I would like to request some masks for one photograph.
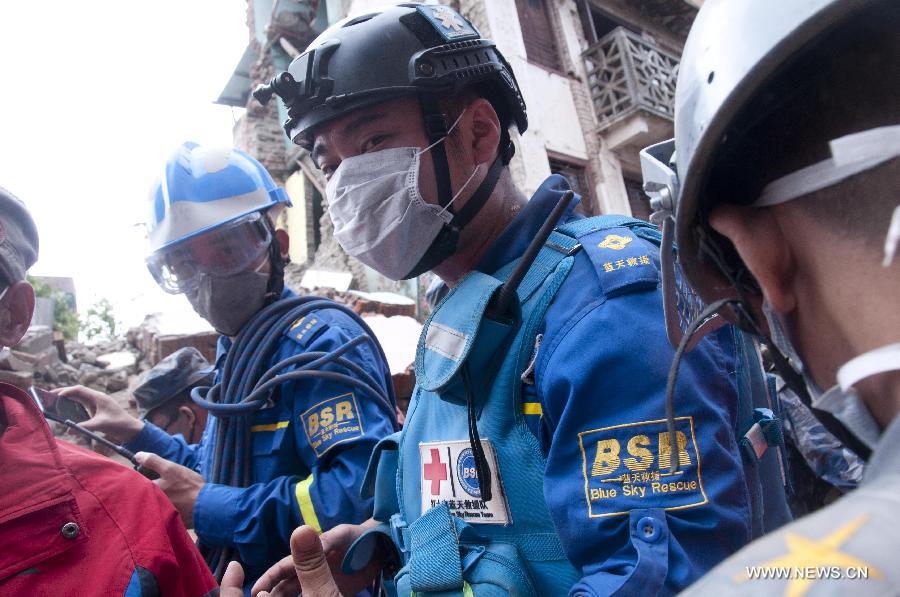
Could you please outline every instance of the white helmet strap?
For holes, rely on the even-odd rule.
[[[832,157],[784,176],[771,182],[764,187],[758,200],[752,204],[756,207],[764,207],[780,204],[837,184],[846,179],[875,167],[900,155],[900,124],[871,129],[847,135],[830,141],[829,145]],[[883,265],[887,267],[891,264],[900,239],[900,205],[894,211],[885,244],[885,257]]]

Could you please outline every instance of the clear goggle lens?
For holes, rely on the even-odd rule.
[[[171,294],[177,294],[189,292],[199,287],[202,276],[224,277],[236,274],[260,265],[266,256],[272,240],[270,228],[263,222],[260,213],[254,213],[155,253],[147,258],[147,265],[154,278],[163,290]]]

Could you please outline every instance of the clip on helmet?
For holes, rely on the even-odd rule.
[[[452,196],[449,169],[445,149],[440,140],[447,136],[448,119],[440,107],[440,100],[452,98],[462,89],[473,88],[491,102],[501,121],[501,150],[480,186],[462,209],[456,212],[449,206],[455,217],[441,231],[423,258],[405,278],[411,278],[434,267],[455,252],[460,230],[473,219],[491,194],[504,165],[511,159],[515,150],[507,128],[514,123],[521,134],[527,127],[526,107],[513,72],[493,41],[483,39],[474,26],[450,7],[439,5],[403,4],[341,20],[326,30],[283,72],[276,75],[269,84],[257,88],[252,95],[263,104],[277,94],[286,106],[288,116],[283,129],[293,142],[309,148],[314,128],[364,107],[402,97],[418,97],[422,107],[425,133],[431,146],[440,205],[447,208]]]
[[[185,273],[172,267],[172,258],[188,246],[191,239],[221,230],[224,236],[237,239],[237,230],[245,228],[242,223],[258,227],[269,227],[268,219],[259,215],[275,205],[291,206],[291,202],[283,189],[279,188],[262,164],[243,151],[235,148],[207,148],[187,141],[167,161],[163,177],[151,193],[147,235],[150,246],[147,264],[155,280],[166,292],[177,293],[191,290],[178,281]],[[269,228],[260,232],[244,231],[248,242],[258,243],[260,238],[264,238],[267,248],[274,257],[273,272],[284,267]],[[280,293],[280,288],[273,288],[272,292]],[[247,251],[255,250],[248,244]]]

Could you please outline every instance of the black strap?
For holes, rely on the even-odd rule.
[[[475,462],[476,472],[479,483],[481,499],[485,502],[490,502],[492,498],[492,483],[490,467],[482,446],[477,426],[477,420],[474,395],[472,391],[467,364],[463,364],[461,371],[466,397],[469,440]]]
[[[438,194],[438,201],[441,207],[447,207],[452,197],[452,192],[449,167],[445,147],[443,140],[447,135],[447,126],[446,117],[439,107],[437,98],[431,94],[421,94],[420,99],[423,111],[425,130],[428,140],[434,168]]]
[[[460,229],[464,228],[468,224],[487,202],[490,197],[503,170],[504,164],[499,154],[490,166],[485,178],[466,203],[456,214],[450,224]]]
[[[814,407],[804,377],[774,343],[768,335],[764,334],[753,316],[743,301],[735,301],[731,308],[739,315],[739,326],[760,338],[769,347],[769,353],[776,370],[788,386],[831,434],[844,444],[845,448],[853,452],[863,460],[867,462],[871,454],[871,449],[844,426],[833,414]]]

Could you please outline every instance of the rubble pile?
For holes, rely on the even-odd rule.
[[[0,381],[12,384],[26,390],[32,385],[48,389],[79,385],[112,395],[129,413],[138,416],[137,406],[130,394],[143,378],[143,374],[162,358],[185,346],[196,346],[212,363],[215,358],[217,334],[209,329],[190,333],[174,333],[176,327],[162,320],[156,315],[150,315],[140,326],[130,329],[124,338],[92,344],[65,341],[48,326],[33,325],[15,347],[0,350]],[[404,411],[410,397],[415,379],[413,364],[416,346],[421,326],[416,319],[416,307],[413,301],[402,296],[388,293],[343,292],[321,288],[314,291],[302,289],[302,293],[327,297],[350,307],[367,321],[384,348],[389,364],[398,401]]]
[[[111,394],[127,389],[132,378],[150,367],[142,361],[140,352],[124,339],[98,343],[89,347],[75,342],[65,342],[47,326],[36,325],[31,327],[21,341],[13,348],[0,350],[0,380],[25,389],[33,385],[50,389],[73,385],[82,385]]]

